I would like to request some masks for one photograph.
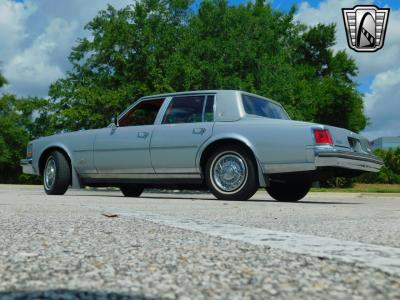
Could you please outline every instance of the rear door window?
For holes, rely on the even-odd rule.
[[[194,123],[203,122],[203,109],[205,102],[205,96],[180,96],[173,98],[168,107],[162,122],[164,124]]]

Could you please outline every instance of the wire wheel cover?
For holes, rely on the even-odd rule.
[[[212,166],[212,179],[215,186],[219,189],[224,192],[233,192],[241,188],[244,184],[246,182],[248,170],[245,160],[237,153],[223,153],[218,157],[217,157]]]
[[[44,174],[45,180],[44,179],[46,189],[51,189],[53,186],[55,182],[56,176],[56,165],[55,161],[52,157],[47,161]]]

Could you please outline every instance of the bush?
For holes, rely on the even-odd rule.
[[[391,149],[385,150],[379,149],[375,151],[375,155],[383,159],[385,164],[382,168],[379,173],[367,173],[360,176],[356,179],[357,182],[368,183],[377,183],[396,184],[400,184],[400,147],[395,149]]]
[[[327,188],[350,188],[354,186],[354,180],[353,178],[339,177],[335,177],[337,178],[332,178],[328,180],[321,182],[320,183],[320,187]]]

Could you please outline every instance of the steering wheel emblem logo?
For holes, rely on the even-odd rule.
[[[373,5],[358,5],[351,9],[343,8],[342,11],[348,43],[349,47],[355,51],[360,52],[373,52],[377,51],[383,47],[385,38],[386,32],[390,9],[386,8],[381,9]]]

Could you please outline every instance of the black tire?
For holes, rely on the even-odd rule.
[[[280,182],[271,181],[269,186],[266,189],[269,195],[273,198],[278,201],[285,202],[295,202],[300,200],[306,196],[309,191],[311,187],[311,182],[298,181],[294,181]]]
[[[208,158],[204,170],[204,175],[205,181],[209,189],[213,194],[216,197],[221,200],[247,200],[255,194],[259,186],[258,181],[258,173],[256,164],[252,153],[243,147],[236,145],[226,145],[217,148],[215,152]],[[225,158],[236,160],[239,164],[233,166],[237,166],[230,170],[232,176],[232,170],[246,170],[246,172],[243,180],[239,180],[238,186],[232,190],[223,189],[217,178],[218,176],[214,175],[214,171],[217,167],[216,164],[225,157]],[[244,168],[235,168],[238,166],[244,166]]]
[[[71,182],[71,168],[69,163],[67,159],[64,154],[58,151],[54,151],[47,157],[45,167],[43,171],[43,177],[44,189],[47,195],[63,195],[67,190]],[[53,171],[50,170],[52,165],[54,166]],[[50,173],[52,174],[50,179]]]
[[[127,197],[139,197],[142,193],[144,189],[144,187],[139,185],[128,185],[124,186],[120,186],[120,189],[124,196]]]

